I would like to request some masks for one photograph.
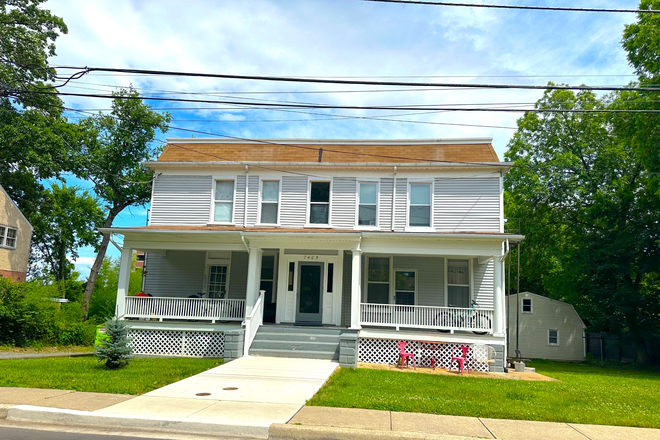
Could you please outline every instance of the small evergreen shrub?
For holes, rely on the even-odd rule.
[[[100,363],[105,361],[105,366],[110,369],[116,369],[126,366],[133,358],[132,354],[133,350],[129,343],[130,342],[127,336],[128,328],[125,322],[116,318],[106,319],[105,325],[107,340],[100,341],[100,345],[96,346],[96,355]]]

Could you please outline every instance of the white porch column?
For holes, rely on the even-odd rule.
[[[505,336],[504,319],[504,297],[503,274],[503,265],[499,256],[494,256],[494,289],[493,336]]]
[[[351,292],[351,329],[360,329],[360,317],[361,289],[361,256],[362,252],[359,250],[352,250],[352,269]]]
[[[118,286],[115,317],[120,318],[125,314],[125,298],[128,294],[129,287],[132,256],[132,248],[123,247],[121,252],[119,276],[118,277]]]
[[[263,251],[261,248],[254,246],[250,246],[247,279],[245,310],[245,317],[249,316],[253,309],[258,297],[260,286],[260,280],[261,264]]]

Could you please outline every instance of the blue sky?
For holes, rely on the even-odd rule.
[[[620,44],[624,24],[635,21],[634,14],[577,13],[460,8],[376,3],[353,0],[251,0],[233,1],[191,0],[184,2],[140,1],[91,2],[87,0],[51,0],[44,5],[66,21],[70,33],[59,38],[53,65],[121,67],[236,74],[341,77],[391,77],[396,80],[474,83],[531,84],[562,83],[600,85],[622,85],[634,79]],[[313,113],[251,109],[205,104],[153,102],[154,109],[169,109],[173,116],[172,126],[248,138],[427,138],[492,137],[497,154],[502,157],[521,113],[439,112],[412,115],[380,111],[318,110]],[[377,87],[275,83],[229,80],[101,74],[97,72],[72,83],[62,90],[77,93],[108,93],[115,88],[132,84],[144,95],[173,96],[167,92],[201,93],[201,99],[251,99],[356,105],[421,105],[490,104],[516,108],[535,102],[541,95],[541,91],[469,90],[404,90],[394,87]],[[637,8],[638,1],[622,0],[567,1],[495,0],[484,3],[614,8]],[[85,98],[65,98],[66,105],[87,111],[102,111],[110,106],[108,100]],[[122,213],[114,226],[144,226],[147,207],[137,207]],[[91,249],[81,249],[77,267],[85,275],[95,255]],[[187,137],[191,134],[172,129],[161,137]],[[408,122],[361,119],[385,116]],[[487,125],[492,127],[478,127],[443,124]],[[119,253],[111,246],[109,254],[116,257]]]

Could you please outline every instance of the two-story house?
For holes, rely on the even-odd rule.
[[[10,278],[16,281],[25,281],[26,277],[33,229],[32,226],[2,186],[0,184],[0,277]]]
[[[414,347],[419,364],[428,365],[431,354],[446,367],[453,350],[464,344],[472,348],[470,364],[474,370],[502,369],[505,356],[504,259],[510,243],[523,237],[504,233],[502,179],[511,164],[499,161],[489,139],[431,140],[279,140],[241,141],[218,139],[171,139],[158,160],[144,164],[155,171],[149,226],[103,230],[124,235],[116,315],[129,321],[136,351],[142,353],[235,358],[246,354],[337,359],[343,365],[354,365],[358,362],[395,363],[398,355],[397,341],[408,341]],[[144,296],[126,297],[132,250],[145,251]]]

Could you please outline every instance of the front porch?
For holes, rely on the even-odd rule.
[[[122,255],[116,314],[130,323],[135,332],[163,331],[164,326],[177,329],[182,346],[191,338],[185,332],[211,332],[243,332],[241,355],[249,353],[252,342],[263,323],[347,328],[364,340],[375,331],[394,340],[430,340],[439,337],[462,343],[474,340],[487,344],[503,345],[504,338],[502,237],[464,236],[443,237],[436,234],[413,238],[407,234],[366,233],[240,233],[166,233],[162,231],[124,230],[125,239]],[[146,252],[143,289],[146,296],[126,296],[130,260],[134,249]],[[357,338],[353,358],[357,362]]]

